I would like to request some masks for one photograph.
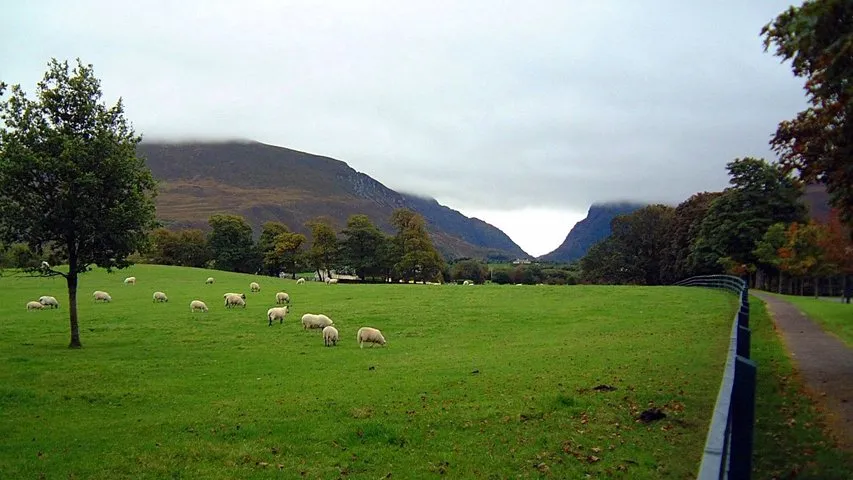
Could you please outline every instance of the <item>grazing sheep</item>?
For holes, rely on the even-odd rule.
[[[313,314],[307,313],[303,315],[302,320],[303,329],[322,329],[328,326],[333,325],[333,321],[330,318],[323,314]]]
[[[289,311],[289,307],[285,306],[286,307],[275,307],[271,308],[267,311],[267,315],[269,322],[268,326],[272,326],[274,320],[277,319],[281,322],[279,323],[282,324],[284,318]]]
[[[338,282],[338,279],[334,278],[331,278],[327,279],[326,283],[330,285],[339,283]]]
[[[379,344],[383,346],[386,345],[386,341],[384,337],[381,332],[377,329],[369,327],[363,327],[358,330],[357,335],[357,340],[361,348],[363,348],[363,344],[366,343]]]
[[[208,277],[205,282],[205,284],[214,284],[214,278],[212,277]]]
[[[51,268],[48,262],[44,261],[42,261],[41,264],[41,268],[45,270],[47,270]]]
[[[204,302],[199,300],[193,300],[190,304],[191,312],[200,311],[204,312],[208,312],[208,308]]]
[[[56,298],[52,296],[41,296],[38,301],[44,306],[48,306],[52,308],[59,308],[59,304]]]
[[[339,337],[338,330],[333,326],[327,326],[322,330],[324,342],[324,346],[336,346]]]
[[[250,292],[260,292],[260,286],[259,284],[255,282],[251,282],[250,285]]]
[[[243,299],[245,300],[246,299],[246,295],[243,293],[232,293],[231,292],[223,294],[223,298],[227,298],[228,296],[235,295],[239,296]]]
[[[230,308],[233,306],[242,306],[244,309],[246,306],[245,296],[243,295],[232,294],[225,297],[225,307]]]
[[[97,291],[93,292],[93,297],[95,301],[111,302],[111,297],[107,292],[101,291]]]
[[[305,282],[305,278],[299,278],[296,282],[296,284],[304,284]]]
[[[277,292],[275,296],[276,300],[276,304],[290,303],[290,299],[289,295],[285,292]]]
[[[132,276],[124,279],[124,284],[131,285],[135,285],[136,283],[136,277]]]
[[[31,310],[40,310],[44,308],[44,305],[37,301],[31,301],[26,304],[26,306],[28,311]]]
[[[469,280],[464,280],[462,285],[470,285],[473,283]]]
[[[153,293],[153,302],[168,302],[168,299],[165,293],[158,291]]]

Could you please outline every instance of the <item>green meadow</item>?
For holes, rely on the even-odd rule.
[[[643,479],[695,477],[723,368],[736,298],[717,291],[685,287],[384,285],[331,285],[187,268],[141,265],[111,274],[98,270],[81,275],[79,305],[82,350],[70,350],[66,286],[62,278],[0,276],[0,478],[422,478],[595,477]],[[299,318],[305,313],[325,313],[333,319],[342,339],[336,348],[324,347],[320,331],[303,331]],[[293,307],[283,324],[267,325],[266,314],[278,290],[290,293]],[[382,329],[388,346],[359,349],[354,336],[361,325]],[[58,310],[26,311],[25,303],[42,295],[55,295],[62,305]],[[243,291],[247,297],[246,309],[225,309],[222,294]],[[667,417],[647,424],[636,420],[642,411],[658,407]],[[194,298],[207,302],[209,313],[190,313],[189,304]],[[112,303],[95,303],[90,296],[95,289],[110,292]],[[152,303],[156,289],[168,294],[169,303]],[[250,281],[260,282],[261,293],[249,293]],[[121,282],[131,274],[139,279],[134,287]],[[208,275],[216,278],[215,285],[203,284]]]

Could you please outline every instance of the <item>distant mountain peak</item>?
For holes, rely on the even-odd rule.
[[[632,201],[611,201],[609,202],[593,203],[590,207],[586,218],[577,223],[568,234],[563,243],[555,250],[539,257],[540,261],[569,262],[582,258],[592,245],[604,239],[610,235],[610,223],[617,215],[629,214],[647,205],[646,204]]]

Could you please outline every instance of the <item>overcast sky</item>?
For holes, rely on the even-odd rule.
[[[245,138],[338,158],[394,189],[433,196],[442,203],[500,227],[530,254],[539,255],[555,249],[592,203],[624,199],[677,204],[696,191],[723,189],[727,182],[725,163],[747,155],[773,158],[767,142],[777,123],[805,107],[801,81],[793,78],[789,66],[764,51],[759,33],[762,26],[791,4],[785,1],[701,0],[548,0],[506,2],[493,0],[181,1],[33,1],[4,5],[0,23],[0,79],[33,91],[50,57],[93,63],[109,103],[123,96],[128,117],[147,140],[170,138]]]

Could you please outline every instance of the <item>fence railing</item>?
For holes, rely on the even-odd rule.
[[[697,478],[701,480],[736,479],[749,479],[751,475],[754,418],[755,412],[756,364],[750,360],[750,342],[748,286],[741,278],[725,275],[696,276],[680,281],[676,285],[725,289],[739,296],[739,308],[732,323],[730,340],[724,372],[707,436],[703,455]]]

